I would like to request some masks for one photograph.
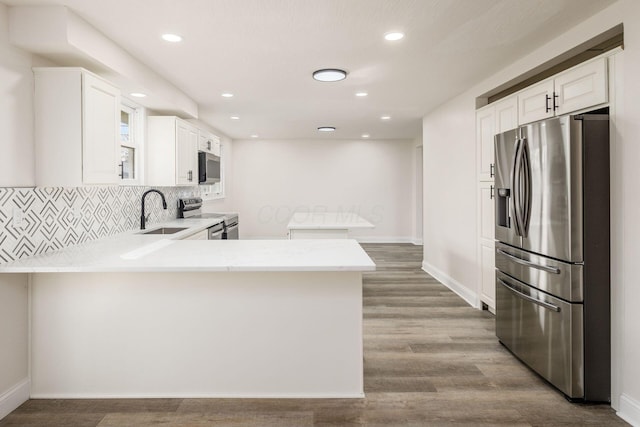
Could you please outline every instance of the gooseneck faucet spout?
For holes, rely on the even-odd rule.
[[[167,206],[164,194],[160,191],[155,189],[150,189],[143,193],[141,200],[141,206],[140,229],[142,230],[146,229],[145,228],[147,218],[145,215],[145,199],[148,194],[152,192],[158,193],[161,197],[162,201],[163,209],[167,210]]]

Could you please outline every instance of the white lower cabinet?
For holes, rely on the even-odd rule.
[[[49,187],[56,186],[74,187],[90,184],[117,184],[120,180],[118,175],[120,159],[119,143],[120,101],[120,90],[101,78],[81,68],[65,67],[34,68],[34,115],[36,166],[36,185]]]
[[[172,116],[149,116],[148,121],[147,176],[146,184],[153,186],[177,186],[198,185],[197,155],[198,139],[198,130],[191,124],[179,118]]]
[[[199,232],[198,232],[187,237],[182,240],[208,240],[208,230],[203,230]]]
[[[479,189],[478,205],[479,217],[478,223],[479,235],[478,248],[479,270],[478,272],[480,301],[487,305],[490,312],[495,313],[495,242],[494,238],[495,234],[494,215],[495,208],[494,203],[495,188],[493,182],[480,182]]]

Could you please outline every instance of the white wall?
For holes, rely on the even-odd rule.
[[[640,78],[640,3],[636,0],[621,0],[554,40],[542,48],[531,53],[428,114],[423,121],[424,159],[425,163],[424,264],[435,268],[456,282],[466,292],[473,293],[477,292],[476,225],[477,209],[475,203],[475,125],[474,114],[476,97],[561,54],[622,22],[624,26],[625,51],[616,57],[616,88],[614,92],[612,119],[614,139],[611,149],[612,191],[611,201],[612,233],[612,406],[618,410],[619,415],[636,425],[640,425],[640,312],[636,307],[640,302],[640,287],[637,283],[640,276],[640,264],[635,260],[640,251],[640,201],[638,190],[640,171],[636,164],[640,158],[640,146],[636,135],[640,134]],[[452,198],[452,189],[459,193]],[[454,183],[445,186],[438,183]]]
[[[0,279],[0,420],[27,399],[29,395],[28,373],[28,333],[27,274],[1,274]]]
[[[33,106],[32,93],[33,83],[32,70],[33,60],[31,55],[10,45],[8,30],[8,8],[0,2],[0,128],[1,132],[0,145],[0,187],[19,186],[34,186]]]
[[[234,196],[233,204],[239,213],[241,222],[240,231],[242,238],[287,238],[286,226],[293,212],[299,210],[314,212],[331,211],[355,212],[376,225],[376,229],[353,232],[353,236],[363,241],[412,241],[413,208],[412,199],[415,141],[405,140],[359,140],[343,141],[311,140],[307,141],[293,140],[276,141],[241,140],[233,142],[232,189]]]

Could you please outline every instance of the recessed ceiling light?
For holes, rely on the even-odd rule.
[[[362,138],[368,138],[371,136],[368,134],[362,134],[362,136],[361,134]]]
[[[357,92],[355,95],[355,96],[360,97],[365,97],[369,94],[366,92]]]
[[[332,82],[339,81],[345,79],[347,75],[346,71],[339,69],[321,69],[313,72],[313,78],[316,80],[326,82]]]
[[[182,37],[178,35],[174,34],[167,33],[162,35],[162,39],[168,42],[172,42],[174,43],[182,41]]]
[[[255,134],[252,134],[251,137],[254,138],[258,138],[259,135]]]
[[[391,118],[390,116],[386,115],[382,116],[379,118],[382,120],[390,120]]]
[[[239,116],[230,116],[230,119],[234,120],[238,120],[240,119]]]
[[[234,96],[234,94],[230,93],[222,93],[221,96],[226,98],[230,98]]]
[[[321,126],[323,127],[318,127],[317,130],[323,132],[332,132],[336,130],[336,128],[331,126]]]
[[[137,92],[132,92],[134,93],[130,93],[130,96],[139,98],[143,98],[147,96],[146,94]]]
[[[404,36],[404,34],[400,32],[389,32],[384,35],[384,38],[389,41],[396,41],[402,39]]]

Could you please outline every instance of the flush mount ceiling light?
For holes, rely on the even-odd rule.
[[[139,98],[143,98],[147,96],[146,94],[138,92],[132,92],[134,93],[130,93],[130,96]]]
[[[333,82],[342,80],[346,78],[347,72],[343,70],[339,69],[320,69],[313,72],[313,78],[318,81],[329,82]]]
[[[389,41],[397,41],[403,38],[404,36],[404,34],[400,32],[395,31],[393,32],[389,32],[384,35],[384,38]]]
[[[234,120],[238,120],[240,119],[239,116],[230,116],[230,119]]]
[[[321,126],[323,127],[318,127],[317,130],[321,132],[332,132],[336,130],[336,128],[331,126]]]
[[[257,138],[260,136],[256,134],[252,134],[251,137],[252,138]]]
[[[368,93],[366,92],[358,92],[354,95],[357,97],[364,97],[368,96]]]
[[[361,137],[364,138],[368,138],[371,136],[368,134],[362,134]]]
[[[230,93],[226,92],[228,93],[222,93],[221,96],[226,98],[230,98],[234,96],[234,94]]]
[[[382,116],[379,118],[382,120],[390,120],[391,118],[390,116],[386,115]]]
[[[167,33],[162,35],[162,39],[168,42],[176,43],[182,41],[182,37],[178,35],[174,34]]]

